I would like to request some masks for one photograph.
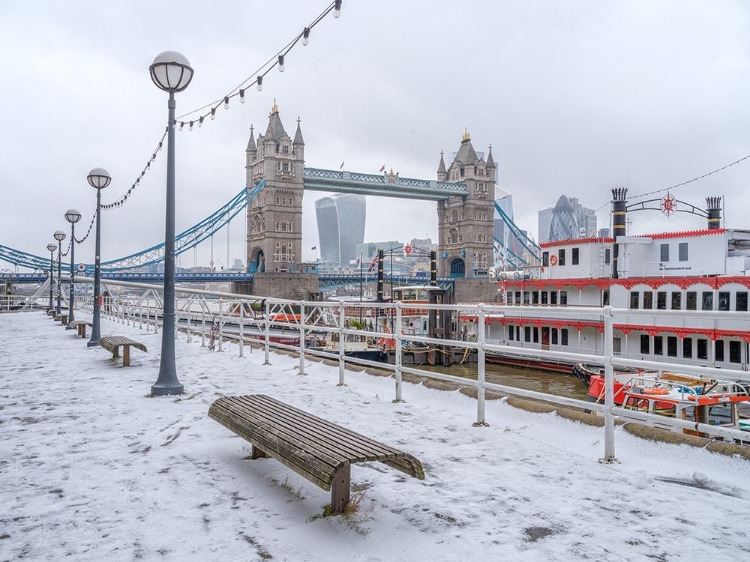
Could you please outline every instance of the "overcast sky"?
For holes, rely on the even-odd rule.
[[[384,164],[407,177],[435,179],[441,150],[454,152],[467,126],[476,150],[486,151],[490,143],[499,169],[499,184],[513,193],[517,223],[537,236],[537,211],[554,204],[560,194],[575,195],[585,206],[602,209],[599,226],[608,221],[609,188],[628,185],[633,196],[693,178],[750,154],[750,2],[725,0],[602,0],[445,1],[344,0],[341,19],[327,17],[312,33],[308,47],[297,46],[287,57],[286,72],[268,74],[262,92],[249,91],[245,105],[234,104],[203,128],[177,133],[177,232],[185,230],[224,204],[245,185],[244,159],[250,124],[264,132],[274,97],[287,131],[292,135],[299,115],[306,144],[306,165],[374,173]],[[189,59],[196,72],[189,89],[177,95],[178,115],[221,97],[257,69],[328,5],[327,1],[120,1],[0,1],[0,100],[3,110],[0,138],[0,244],[43,256],[55,230],[69,230],[63,213],[73,206],[84,214],[78,231],[87,229],[95,207],[95,192],[85,181],[90,168],[107,167],[114,181],[103,193],[104,204],[120,198],[137,177],[162,133],[167,115],[167,96],[151,83],[147,68],[159,51],[178,50]],[[123,208],[103,212],[103,260],[109,260],[163,242],[166,149]],[[366,241],[437,236],[435,203],[368,198]],[[706,195],[725,195],[727,227],[748,227],[750,160],[672,192],[677,198],[703,207]],[[705,219],[692,217],[677,221],[654,212],[633,214],[632,233],[705,227]],[[305,260],[318,257],[314,202],[325,193],[306,192],[303,243]],[[230,258],[245,258],[245,218],[231,222]],[[208,264],[210,247],[205,243],[196,255],[182,256],[181,265]],[[214,250],[217,267],[226,263],[227,235],[217,233]],[[77,261],[93,262],[93,235],[77,252]]]

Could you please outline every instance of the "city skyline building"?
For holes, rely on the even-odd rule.
[[[540,243],[598,236],[597,217],[594,210],[583,206],[576,197],[569,197],[565,195],[561,195],[555,206],[538,211],[538,238]]]
[[[366,218],[366,199],[364,195],[348,194],[338,194],[317,199],[315,204],[321,260],[330,264],[347,266],[352,260],[360,258],[357,252],[357,245],[363,243]]]

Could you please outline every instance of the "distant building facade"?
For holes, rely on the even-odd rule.
[[[318,199],[315,204],[319,238],[319,246],[322,261],[330,264],[347,266],[352,260],[359,259],[357,246],[363,244],[366,215],[366,199],[364,195],[346,194],[339,194]]]
[[[538,214],[539,238],[540,243],[591,237],[597,236],[597,218],[594,210],[582,206],[576,197],[569,197],[562,194],[554,207],[541,210]]]

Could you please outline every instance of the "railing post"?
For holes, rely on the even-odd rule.
[[[202,302],[201,311],[202,316],[201,321],[201,347],[205,347],[205,317],[206,313],[205,306],[205,302]]]
[[[240,358],[244,357],[244,302],[240,300],[239,305],[239,356]]]
[[[611,306],[607,306],[603,308],[604,324],[604,357],[605,383],[605,405],[604,412],[605,424],[604,457],[599,462],[610,463],[618,462],[615,456],[614,429],[614,416],[611,411],[614,405],[614,371],[612,362],[613,354],[613,319]]]
[[[223,351],[223,298],[219,298],[219,312],[218,316],[219,326],[219,338],[218,351],[221,352]]]
[[[300,331],[299,354],[299,374],[304,376],[305,372],[305,307],[304,303],[300,302]]]
[[[266,298],[264,314],[265,318],[264,341],[264,364],[270,364],[270,327],[271,323],[270,316],[270,301]]]
[[[477,426],[488,426],[485,417],[485,351],[484,347],[486,338],[486,330],[484,304],[479,304],[477,308],[478,313],[477,322],[477,384],[477,421],[472,425]]]
[[[402,364],[402,302],[397,302],[395,306],[396,318],[393,333],[395,340],[395,398],[393,402],[397,403],[403,401],[402,396],[402,374],[401,370]]]
[[[346,319],[345,316],[345,306],[343,300],[340,304],[339,317],[339,333],[338,331],[339,339],[339,379],[338,386],[345,386],[345,334],[344,332]]]
[[[152,288],[152,293],[154,296],[155,305],[154,308],[154,334],[158,334],[158,322],[159,322],[156,303],[158,302],[158,299],[156,294],[154,290]]]

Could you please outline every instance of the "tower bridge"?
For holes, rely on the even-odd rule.
[[[277,105],[274,101],[265,132],[256,136],[252,127],[246,150],[246,186],[227,203],[205,219],[176,236],[175,252],[179,255],[209,238],[245,209],[248,233],[246,243],[247,272],[241,275],[218,272],[199,274],[177,274],[186,282],[200,279],[215,281],[230,280],[250,284],[256,274],[305,274],[301,261],[302,235],[302,201],[305,190],[436,201],[438,233],[437,275],[445,283],[454,279],[468,286],[484,277],[484,286],[489,286],[485,279],[496,252],[515,268],[539,262],[540,250],[494,202],[494,180],[496,167],[490,146],[486,160],[476,154],[468,132],[464,133],[454,160],[447,167],[441,151],[436,180],[403,178],[392,170],[380,175],[305,167],[304,152],[305,146],[299,118],[293,138],[286,132]],[[133,254],[101,263],[103,277],[147,279],[143,276],[160,277],[158,272],[143,273],[164,259],[164,244],[159,244]],[[0,259],[15,265],[43,271],[49,269],[49,259],[0,245]],[[523,247],[522,256],[505,248],[493,238],[494,214],[496,210]],[[320,281],[323,288],[344,283],[348,280],[338,276],[334,279]],[[84,265],[84,274],[93,275],[93,265]],[[481,300],[482,296],[470,290],[467,294]],[[359,283],[359,276],[352,275],[350,282]]]

